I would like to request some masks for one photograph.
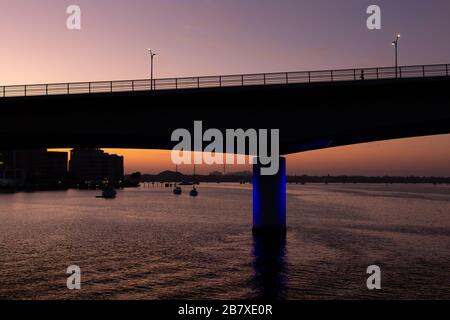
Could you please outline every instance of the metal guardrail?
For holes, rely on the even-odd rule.
[[[172,90],[194,88],[209,88],[264,85],[309,83],[322,82],[353,81],[405,78],[415,78],[449,76],[450,64],[437,64],[432,65],[402,66],[397,68],[393,67],[329,70],[289,72],[236,75],[192,77],[153,79],[153,90],[150,79],[139,80],[102,81],[94,82],[61,83],[45,84],[0,86],[0,97],[13,97],[75,94],[146,91],[155,90]]]

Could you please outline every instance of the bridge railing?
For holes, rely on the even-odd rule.
[[[288,84],[345,81],[356,81],[386,79],[432,77],[450,76],[450,64],[437,64],[433,65],[401,66],[397,68],[393,67],[329,70],[270,73],[235,75],[191,77],[154,79],[152,84],[150,79],[136,80],[105,81],[91,82],[62,83],[44,84],[0,86],[0,97],[58,95],[121,92],[128,92],[156,90],[172,90],[194,88],[208,88],[265,85]]]

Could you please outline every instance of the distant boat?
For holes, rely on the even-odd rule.
[[[176,184],[178,183],[174,183],[174,187],[173,192],[175,195],[181,195],[182,193],[182,189],[181,187]],[[178,165],[176,165],[176,177],[178,177]]]
[[[196,183],[196,177],[195,179],[196,175],[196,166],[194,163],[193,170],[193,185],[197,184]],[[195,187],[194,188],[195,190]]]
[[[97,196],[97,198],[112,199],[116,198],[117,193],[113,186],[108,186],[102,191],[102,195],[101,196]]]
[[[182,193],[182,188],[180,186],[176,186],[173,191],[174,194],[177,195],[181,195]]]
[[[193,188],[190,192],[190,196],[192,197],[196,197],[198,196],[198,192],[196,188],[194,186]]]

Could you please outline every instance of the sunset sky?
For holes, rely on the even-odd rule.
[[[391,43],[398,31],[402,34],[399,44],[400,65],[450,63],[450,0],[398,0],[394,1],[336,0],[109,0],[0,0],[0,35],[2,43],[0,54],[0,85],[149,78],[150,65],[147,48],[152,48],[157,54],[155,65],[155,77],[168,77],[286,71],[379,66],[393,66],[394,52]],[[450,176],[450,135],[372,143],[293,155],[288,157],[288,171],[295,174],[440,175]],[[171,167],[169,152],[159,151],[114,150],[126,156],[126,171],[157,172]],[[366,28],[366,8],[372,4],[379,4],[382,10],[382,30],[372,32]],[[82,30],[70,32],[66,27],[66,8],[72,4],[80,5],[82,12]],[[232,172],[241,168],[228,168]],[[206,173],[213,168],[203,168]]]

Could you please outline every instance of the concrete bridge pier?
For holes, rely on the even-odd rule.
[[[280,158],[279,165],[279,172],[275,175],[261,175],[261,169],[263,166],[258,162],[253,165],[253,235],[265,237],[285,237],[286,233],[286,158]]]

